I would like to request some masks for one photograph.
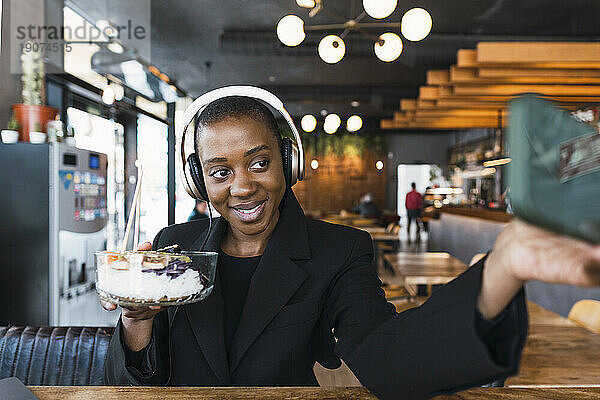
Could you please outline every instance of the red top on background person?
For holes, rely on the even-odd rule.
[[[410,239],[410,233],[411,223],[414,219],[416,226],[416,240],[419,241],[420,239],[420,230],[419,221],[422,216],[421,212],[423,205],[423,200],[421,195],[416,189],[416,185],[413,181],[411,184],[412,189],[406,196],[405,204],[407,211],[408,222],[407,227],[407,233],[409,241]]]
[[[411,183],[412,190],[407,193],[405,202],[407,210],[421,210],[423,206],[422,196],[416,189],[416,183]]]

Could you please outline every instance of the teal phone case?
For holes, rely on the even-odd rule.
[[[552,102],[540,98],[534,94],[524,94],[510,101],[509,105],[510,113],[507,135],[507,149],[512,161],[508,166],[507,182],[510,189],[510,201],[515,214],[524,220],[559,233],[576,237],[595,243],[600,243],[600,136],[597,129],[585,123],[575,120],[568,111],[559,108]]]

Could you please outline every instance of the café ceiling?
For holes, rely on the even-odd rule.
[[[312,18],[308,18],[308,11],[297,6],[295,0],[151,0],[151,62],[167,74],[194,98],[211,88],[234,84],[258,85],[273,91],[283,99],[291,113],[296,116],[306,113],[318,114],[322,109],[345,116],[355,113],[368,118],[389,118],[399,107],[399,99],[417,96],[419,86],[424,84],[426,69],[446,69],[456,61],[456,51],[461,48],[475,48],[476,43],[482,41],[544,40],[585,41],[599,40],[600,1],[584,0],[425,0],[417,1],[400,0],[395,12],[383,21],[399,22],[404,12],[413,7],[425,7],[433,17],[432,33],[422,42],[404,42],[404,51],[395,62],[385,63],[374,57],[372,40],[356,32],[350,32],[346,39],[346,54],[342,61],[333,65],[326,64],[316,55],[316,45],[326,32],[308,32],[305,41],[297,48],[287,48],[279,42],[275,33],[276,24],[283,15],[296,14],[308,25],[344,22],[323,12]],[[347,19],[356,17],[362,10],[362,0],[323,0],[325,8]],[[370,29],[376,35],[391,29]],[[359,107],[351,107],[351,101],[359,101]],[[376,22],[372,18],[366,17],[363,22]],[[340,35],[341,29],[328,32]]]

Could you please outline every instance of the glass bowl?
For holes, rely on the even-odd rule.
[[[128,251],[123,253],[112,251],[101,251],[95,253],[96,281],[96,291],[102,300],[125,307],[154,306],[166,306],[190,304],[206,298],[212,291],[214,284],[218,253],[214,252],[185,251],[178,253],[171,253],[151,251]]]

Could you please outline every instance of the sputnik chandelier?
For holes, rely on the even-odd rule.
[[[285,45],[291,47],[300,45],[306,37],[306,31],[326,31],[338,29],[344,29],[340,35],[329,34],[323,37],[318,46],[318,55],[325,63],[334,64],[338,62],[344,57],[346,50],[344,39],[351,31],[357,31],[374,40],[374,53],[381,61],[388,62],[396,60],[401,54],[403,47],[402,39],[395,32],[386,32],[376,37],[365,29],[374,28],[399,28],[404,38],[410,41],[419,41],[425,38],[430,33],[432,26],[432,19],[429,13],[423,8],[412,8],[403,15],[400,23],[394,22],[386,22],[364,23],[360,21],[367,15],[376,19],[384,19],[393,13],[397,5],[397,0],[362,0],[364,11],[354,19],[347,20],[343,23],[307,26],[300,17],[292,14],[284,16],[278,23],[276,30],[279,40]],[[323,0],[296,0],[297,5],[303,8],[309,9],[309,18],[315,17],[321,11],[343,21],[340,16],[326,9],[323,4]]]

